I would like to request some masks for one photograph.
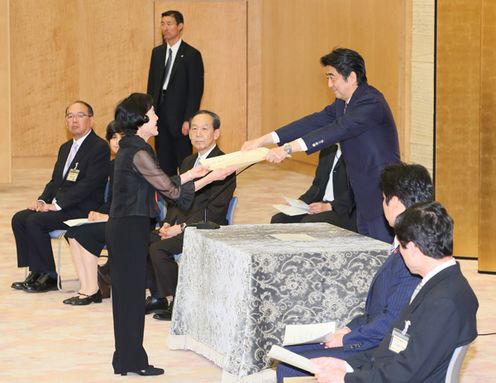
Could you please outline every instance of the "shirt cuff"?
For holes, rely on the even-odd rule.
[[[301,151],[307,152],[308,148],[306,144],[302,138],[298,138],[296,141],[299,145],[301,149]]]
[[[354,372],[354,369],[348,364],[349,363],[345,361],[345,369],[346,373],[350,373]]]
[[[278,135],[274,130],[272,133],[271,131],[271,134],[272,140],[274,144],[278,144],[280,141],[280,139]]]

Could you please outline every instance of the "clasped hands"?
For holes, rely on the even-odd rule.
[[[177,224],[175,225],[171,225],[168,223],[164,223],[160,229],[159,228],[158,235],[159,235],[161,239],[168,239],[176,236],[181,233],[181,226]]]
[[[28,206],[28,209],[33,211],[40,212],[56,211],[58,210],[55,205],[56,204],[48,204],[42,201],[38,200]]]

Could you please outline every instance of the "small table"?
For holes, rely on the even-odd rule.
[[[269,367],[273,362],[266,356],[272,344],[281,344],[286,324],[303,324],[336,321],[336,326],[341,327],[363,310],[368,289],[375,273],[388,256],[391,245],[324,223],[309,224],[234,225],[221,227],[217,230],[199,230],[192,228],[186,229],[168,346],[174,349],[189,349],[207,357],[223,369],[223,382],[243,380],[241,381],[266,381],[259,372]],[[296,237],[292,239],[279,239],[272,236],[281,234]]]

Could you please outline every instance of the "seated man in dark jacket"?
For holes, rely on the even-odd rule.
[[[182,253],[183,241],[183,233],[187,224],[205,221],[210,221],[223,225],[227,224],[226,217],[228,208],[236,186],[235,173],[222,181],[213,182],[196,193],[191,209],[184,211],[175,206],[168,207],[165,221],[158,232],[152,233],[151,244],[149,252],[152,282],[150,288],[152,295],[146,299],[146,313],[155,312],[154,319],[169,320],[172,314],[173,300],[177,283],[178,266],[173,255]],[[205,110],[200,110],[191,117],[189,136],[193,146],[199,152],[185,158],[180,168],[180,173],[186,173],[195,166],[203,159],[218,156],[224,154],[216,144],[216,141],[220,135],[220,119],[215,113]]]
[[[44,191],[27,209],[17,212],[12,219],[12,227],[16,243],[18,267],[29,267],[30,273],[24,281],[14,282],[11,287],[15,289],[33,293],[39,293],[57,289],[57,276],[49,232],[55,230],[68,228],[64,221],[75,218],[87,217],[89,212],[96,209],[103,203],[104,191],[108,175],[108,168],[110,153],[107,143],[93,132],[94,123],[93,110],[89,104],[83,101],[75,101],[66,108],[65,115],[66,126],[72,138],[60,146],[57,158],[50,181],[46,185]]]
[[[351,187],[348,181],[345,163],[338,145],[333,145],[328,148],[322,150],[319,155],[319,162],[315,173],[315,177],[310,188],[298,198],[309,205],[309,214],[290,216],[283,213],[278,213],[272,217],[271,223],[285,223],[326,222],[349,230],[356,231],[356,217],[355,204]]]

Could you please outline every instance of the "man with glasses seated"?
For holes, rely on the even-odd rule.
[[[49,231],[68,228],[64,221],[70,219],[86,217],[91,210],[96,210],[103,202],[104,190],[108,175],[108,167],[110,155],[109,148],[105,141],[93,132],[94,120],[92,107],[84,101],[75,101],[66,108],[65,114],[66,126],[73,138],[60,146],[51,179],[46,185],[41,195],[24,210],[17,212],[12,219],[12,227],[16,244],[18,263],[18,267],[29,267],[30,272],[25,280],[21,282],[14,282],[11,287],[18,290],[37,293],[57,289],[57,278]]]

